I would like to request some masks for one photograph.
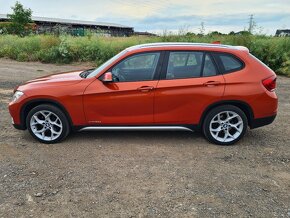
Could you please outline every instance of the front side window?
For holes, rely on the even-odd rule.
[[[203,57],[203,52],[170,52],[168,63],[167,71],[166,75],[166,79],[178,79],[185,78],[200,77],[201,74]]]
[[[97,75],[106,68],[119,58],[124,55],[125,55],[127,51],[125,50],[123,50],[123,51],[119,53],[104,63],[99,67],[92,72],[93,73],[87,74],[89,75],[85,78],[91,78],[96,76]]]
[[[154,79],[154,75],[156,70],[160,55],[161,54],[158,52],[153,53],[144,53],[131,56],[122,61],[115,66],[112,70],[113,78],[115,82],[123,82],[144,81],[152,80]]]

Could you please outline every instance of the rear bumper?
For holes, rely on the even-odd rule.
[[[18,130],[26,130],[26,127],[20,124],[13,124],[14,128]]]
[[[260,127],[271,124],[275,119],[276,117],[276,113],[275,115],[261,118],[255,119],[253,119],[250,125],[251,130],[252,129]]]

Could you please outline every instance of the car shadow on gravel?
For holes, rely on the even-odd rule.
[[[198,132],[180,131],[86,131],[82,132],[74,132],[69,135],[63,142],[57,144],[59,147],[59,144],[70,145],[75,144],[79,145],[90,144],[92,145],[100,143],[101,144],[116,145],[133,144],[156,145],[164,143],[168,146],[185,145],[200,145],[198,144],[217,146],[210,143],[203,137],[202,133]],[[265,141],[265,135],[269,135],[267,130],[263,129],[258,129],[256,130],[248,130],[243,138],[237,143],[232,146],[267,146],[267,142],[275,141],[276,138],[269,139],[269,136],[267,141]],[[36,140],[26,131],[22,134],[23,143],[32,144],[41,144]]]
[[[123,130],[125,131],[89,131],[77,132],[70,134],[69,138],[81,138],[85,137],[87,139],[96,139],[100,138],[107,139],[122,139],[135,138],[154,139],[182,139],[189,138],[193,139],[202,137],[201,133],[196,132],[184,131],[129,131]]]
[[[67,143],[73,142],[84,143],[92,141],[94,142],[98,141],[101,142],[105,142],[113,145],[116,144],[139,144],[144,143],[148,145],[152,145],[164,142],[167,144],[171,144],[175,145],[180,144],[185,144],[195,142],[206,142],[201,133],[196,132],[178,131],[88,131],[86,132],[76,132],[71,134],[66,140]]]
[[[217,146],[212,144],[205,139],[202,133],[198,132],[182,131],[85,131],[83,132],[76,132],[69,135],[65,141],[68,143],[73,142],[84,143],[92,141],[97,141],[115,144],[122,143],[120,144],[128,143],[132,144],[137,143],[144,143],[153,145],[157,143],[166,143],[167,145],[188,144],[206,144],[210,145]],[[269,138],[269,134],[270,130],[265,129],[261,128],[263,129],[248,130],[243,138],[239,142],[231,146],[266,146],[270,142],[276,142],[276,137],[274,136]],[[267,138],[267,140],[264,139]]]
[[[65,144],[76,143],[88,143],[91,141],[95,141],[97,140],[115,143],[118,142],[135,142],[139,140],[145,140],[148,142],[152,142],[157,140],[161,142],[164,141],[177,140],[186,142],[195,140],[206,142],[202,134],[198,132],[182,131],[85,131],[81,132],[74,132],[70,133],[68,137],[60,143],[67,143]],[[23,142],[32,143],[38,143],[29,133],[27,130],[21,132],[23,140]]]
[[[62,145],[66,146],[81,145],[92,145],[96,144],[117,145],[115,146],[130,144],[143,145],[148,146],[152,146],[161,144],[165,144],[170,147],[173,146],[177,146],[188,145],[192,146],[196,145],[211,146],[218,146],[212,144],[205,139],[202,133],[198,132],[180,131],[127,131],[94,131],[74,132],[69,135],[65,140],[60,143],[56,144],[58,146]],[[239,142],[229,147],[254,147],[258,146],[261,147],[265,147],[276,144],[277,139],[275,135],[269,134],[271,130],[263,128],[260,129],[248,130],[245,135]],[[22,144],[36,144],[41,145],[41,143],[34,139],[27,131],[21,132]]]

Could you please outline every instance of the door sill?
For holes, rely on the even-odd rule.
[[[80,129],[79,131],[193,131],[192,129],[184,126],[88,126]]]

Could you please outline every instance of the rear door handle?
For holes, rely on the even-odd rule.
[[[136,89],[142,92],[148,92],[154,89],[154,87],[152,86],[141,86],[143,87],[138,87],[140,88]]]
[[[222,82],[216,81],[210,81],[206,82],[202,85],[210,87],[212,86],[216,86],[220,84]]]

